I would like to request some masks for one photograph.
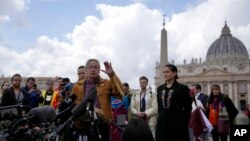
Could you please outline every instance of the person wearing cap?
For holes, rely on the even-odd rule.
[[[39,101],[40,102],[39,106],[49,105],[52,106],[52,98],[55,93],[54,88],[54,84],[52,80],[48,80],[46,83],[46,90],[42,90],[42,97],[44,98]]]
[[[164,66],[163,71],[163,75],[165,79],[165,83],[161,85],[157,88],[157,92],[158,112],[158,116],[156,130],[156,140],[159,141],[164,141],[168,140],[177,141],[189,141],[189,137],[188,124],[191,116],[192,104],[192,100],[190,95],[189,94],[189,89],[186,85],[178,83],[177,81],[178,77],[177,72],[178,72],[176,66],[172,64],[168,64]]]

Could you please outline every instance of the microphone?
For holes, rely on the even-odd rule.
[[[70,107],[72,103],[74,103],[77,97],[75,94],[70,95],[67,99],[66,97],[65,100],[60,104],[58,108],[59,110],[59,112],[64,111],[66,108],[67,110],[69,106]]]
[[[97,91],[95,87],[91,89],[89,94],[87,95],[86,96],[82,101],[71,110],[72,116],[70,116],[68,120],[62,124],[59,125],[55,130],[55,131],[59,136],[62,133],[67,125],[72,122],[73,119],[77,116],[78,116],[83,113],[87,110],[89,110],[91,106],[94,102],[96,98],[97,94]],[[87,120],[87,116],[85,114],[84,117],[85,115],[85,120]]]
[[[74,84],[74,83],[69,82],[69,83],[64,86],[64,87],[66,90],[67,91],[71,90],[73,88]]]
[[[64,130],[67,125],[71,122],[73,121],[71,120],[75,117],[73,116],[71,116],[67,121],[62,124],[59,125],[55,130],[55,131],[59,136],[62,132],[63,133]]]
[[[31,120],[35,117],[32,115],[28,115],[23,117],[19,119],[18,119],[13,123],[15,124],[11,124],[8,131],[9,133],[13,133],[15,131],[13,130],[20,129],[17,127],[25,122],[29,121],[27,120]]]
[[[70,103],[74,102],[76,100],[77,96],[74,94],[70,95],[67,99],[66,97],[65,102],[69,104]]]
[[[94,103],[96,99],[97,95],[97,91],[96,87],[95,87],[91,89],[89,95],[89,97],[87,99],[88,103],[87,101],[87,105],[86,110],[93,110],[89,108],[94,104]]]
[[[168,94],[167,103],[167,109],[169,109],[171,104],[171,99],[173,94],[173,90],[169,90]]]
[[[10,131],[11,132],[12,132],[17,129],[17,126],[26,121],[30,120],[32,122],[30,123],[39,124],[46,123],[50,122],[54,120],[56,116],[55,111],[51,106],[45,106],[41,107],[38,107],[31,109],[29,113],[25,116],[20,119],[19,119],[11,126]]]
[[[56,116],[56,120],[55,118],[56,124],[59,124],[65,122],[72,114],[71,115],[71,110],[76,106],[75,101],[77,97],[74,93],[73,95],[71,95],[67,98],[60,104],[58,108],[59,110]]]
[[[95,101],[97,95],[97,91],[95,87],[91,89],[89,94],[77,105],[71,110],[71,113],[75,116],[77,116],[83,112],[85,112],[87,108],[88,111],[91,106]]]
[[[33,117],[31,119],[32,123],[38,124],[50,122],[54,121],[54,120],[56,117],[56,113],[54,109],[52,109],[54,108],[48,105],[42,107],[38,107],[31,109],[29,113],[28,112],[28,116],[29,116]]]
[[[69,94],[74,85],[74,84],[70,82],[66,84],[62,84],[64,85],[63,89],[60,94],[62,97],[67,97]]]
[[[80,115],[81,114],[86,111],[87,108],[88,110],[91,105],[92,102],[93,104],[96,98],[97,92],[96,87],[92,88],[87,96],[77,105],[71,110],[72,116],[69,117],[67,121],[62,124],[59,125],[55,130],[55,131],[59,136],[62,133],[67,125],[72,122],[72,121],[75,117]]]

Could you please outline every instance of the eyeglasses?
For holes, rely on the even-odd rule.
[[[96,69],[96,70],[101,68],[97,67],[99,66],[88,66],[87,69]]]
[[[20,79],[13,79],[13,81],[23,81]]]

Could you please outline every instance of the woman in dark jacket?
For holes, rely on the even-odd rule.
[[[181,84],[176,81],[176,79],[178,79],[176,66],[172,65],[173,64],[169,64],[164,67],[163,72],[166,83],[161,85],[157,88],[158,113],[158,116],[156,130],[156,141],[189,141],[188,125],[190,118],[191,114],[192,106],[191,107],[192,101],[191,97],[189,94],[189,88],[185,85]]]
[[[11,87],[7,89],[3,92],[2,101],[2,106],[17,105],[28,105],[29,103],[28,99],[28,95],[27,91],[26,91],[22,89],[21,89],[20,85],[21,85],[22,78],[20,74],[14,74],[11,79],[12,87]]]
[[[219,113],[222,112],[223,108],[226,107],[226,111],[229,119],[229,124],[232,125],[236,116],[238,113],[238,111],[230,98],[221,93],[221,90],[219,85],[216,84],[211,87],[211,93],[209,98],[208,107],[208,116],[209,120],[213,126],[214,129],[213,129],[211,133],[212,133],[213,141],[219,141],[219,137],[221,141],[227,141],[227,139],[228,133],[219,133],[218,130],[218,125]],[[226,118],[225,116],[224,118]]]

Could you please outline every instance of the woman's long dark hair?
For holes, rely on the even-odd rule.
[[[149,127],[145,121],[143,119],[139,118],[132,118],[128,123],[125,129],[122,139],[122,141],[154,141],[153,135]]]
[[[217,88],[221,90],[220,86],[216,84],[215,84],[211,86],[211,93],[210,94],[208,103],[209,105],[214,102],[214,99],[215,97],[213,93],[213,89]],[[222,97],[222,94],[221,93],[218,95],[219,99],[223,98]]]
[[[25,85],[25,89],[28,91],[29,91],[28,84],[29,81],[34,81],[35,82],[36,81],[34,77],[28,77]]]
[[[171,70],[171,71],[176,73],[175,79],[178,79],[179,78],[177,74],[178,72],[177,67],[175,65],[171,64],[168,64],[164,66],[168,68]]]

